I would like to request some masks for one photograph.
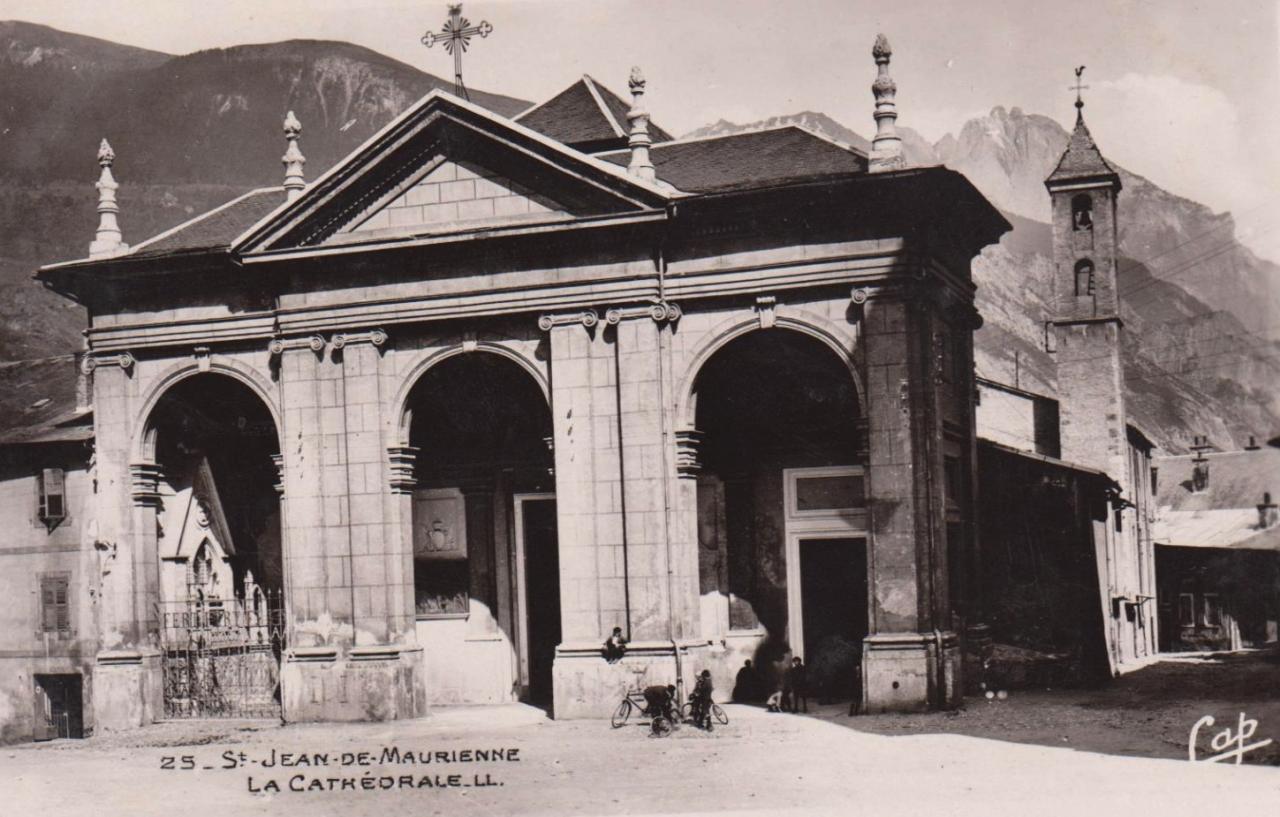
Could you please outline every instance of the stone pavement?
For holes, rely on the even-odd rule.
[[[741,706],[729,706],[730,725],[709,734],[685,727],[667,739],[649,739],[643,725],[614,730],[604,721],[550,722],[534,709],[514,706],[443,709],[427,719],[386,724],[273,725],[249,722],[167,723],[138,732],[0,749],[0,814],[196,817],[262,814],[359,815],[638,814],[1000,814],[1159,813],[1164,817],[1240,812],[1275,813],[1280,806],[1280,769],[1113,756],[952,735],[883,736],[862,733],[811,718],[769,714]],[[295,762],[306,752],[308,764],[283,766]],[[494,753],[478,761],[477,750]]]

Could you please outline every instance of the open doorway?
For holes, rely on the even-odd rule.
[[[59,738],[84,738],[82,677],[77,673],[61,674],[38,674],[34,676],[36,691],[36,703],[34,740],[49,740]]]
[[[868,631],[867,595],[868,583],[865,538],[800,538],[798,543],[801,607],[801,641],[793,646],[797,654],[802,655],[810,668],[814,695],[822,699],[845,698],[854,692],[851,684],[841,680],[856,678],[860,655],[859,648]]]
[[[553,700],[553,682],[552,673],[555,651],[561,640],[561,624],[557,522],[555,498],[550,494],[527,494],[514,497],[516,530],[518,582],[522,619],[526,624],[522,637],[521,664],[522,684],[525,700],[536,705],[549,708]]]

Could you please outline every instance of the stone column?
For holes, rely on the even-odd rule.
[[[560,551],[563,642],[557,652],[554,672],[556,717],[599,717],[641,671],[649,683],[677,681],[677,642],[697,630],[697,559],[692,527],[683,525],[677,512],[676,451],[670,411],[669,354],[661,335],[679,312],[666,304],[610,309],[604,326],[594,312],[544,316],[539,323],[551,336],[552,405]],[[630,648],[624,661],[608,665],[601,656],[601,644],[615,625],[630,637]]]
[[[908,711],[946,705],[958,699],[958,639],[948,629],[941,432],[932,348],[935,320],[923,286],[883,292],[866,303],[863,335],[866,346],[869,454],[868,471],[872,613],[863,655],[864,703],[867,711]]]
[[[100,611],[97,637],[99,645],[93,676],[94,730],[106,732],[135,728],[153,722],[163,715],[163,685],[155,617],[157,578],[155,525],[159,470],[153,463],[131,462],[131,443],[135,434],[134,419],[138,393],[132,355],[126,353],[108,356],[88,355],[83,365],[93,375],[95,436],[96,517],[99,538],[95,541],[97,574],[85,579],[95,590]]]
[[[334,335],[327,349],[322,337],[274,343],[272,350],[282,356],[280,371],[285,418],[284,487],[288,497],[285,540],[290,550],[290,586],[285,589],[291,615],[282,685],[286,720],[384,720],[418,716],[426,711],[421,652],[406,633],[403,592],[404,547],[398,521],[385,517],[392,489],[383,437],[379,349],[388,339],[381,330]]]

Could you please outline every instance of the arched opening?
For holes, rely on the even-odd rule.
[[[1075,291],[1075,296],[1090,296],[1094,294],[1095,288],[1095,275],[1093,262],[1088,259],[1081,259],[1076,264],[1074,269]]]
[[[558,547],[550,441],[552,430],[550,411],[538,383],[520,365],[498,354],[482,353],[451,356],[428,369],[409,392],[406,405],[409,444],[418,449],[412,507],[415,606],[419,637],[428,652],[428,687],[434,703],[487,703],[511,700],[513,694],[540,704],[551,701],[551,665],[560,637]]]
[[[155,527],[160,582],[161,638],[164,649],[165,712],[168,717],[274,717],[279,715],[279,662],[284,646],[283,596],[285,581],[282,547],[279,478],[279,436],[271,411],[257,393],[235,377],[211,372],[191,375],[170,386],[159,398],[147,419],[148,448],[159,470]]]
[[[1093,201],[1091,196],[1085,192],[1073,197],[1071,201],[1073,229],[1077,231],[1088,231],[1093,229]]]
[[[697,488],[699,563],[704,636],[725,639],[731,664],[722,669],[743,699],[768,691],[778,682],[783,663],[801,655],[808,664],[811,684],[821,695],[849,696],[863,638],[867,632],[867,569],[864,488],[857,389],[847,364],[823,343],[799,332],[775,329],[751,332],[724,345],[701,368],[694,385],[700,466]],[[751,659],[755,674],[736,674]]]

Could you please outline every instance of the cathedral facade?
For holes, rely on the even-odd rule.
[[[868,152],[792,127],[708,139],[674,140],[650,119],[638,70],[627,103],[589,77],[511,120],[444,92],[432,92],[325,174],[306,182],[297,120],[286,120],[286,178],[131,248],[120,240],[109,146],[100,153],[102,223],[88,259],[42,267],[43,284],[87,306],[90,317],[83,371],[93,384],[93,554],[83,577],[96,729],[127,728],[164,717],[277,708],[285,720],[378,720],[422,716],[433,704],[532,701],[559,718],[605,717],[629,687],[664,681],[691,688],[693,673],[709,668],[724,695],[746,659],[762,671],[801,655],[833,694],[858,696],[868,712],[954,707],[961,695],[960,644],[977,575],[973,331],[980,325],[969,262],[1010,227],[964,176],[941,167],[904,166],[886,40],[874,50],[877,136]],[[621,660],[607,660],[600,647],[616,626],[629,642]],[[233,672],[249,686],[226,698]]]

